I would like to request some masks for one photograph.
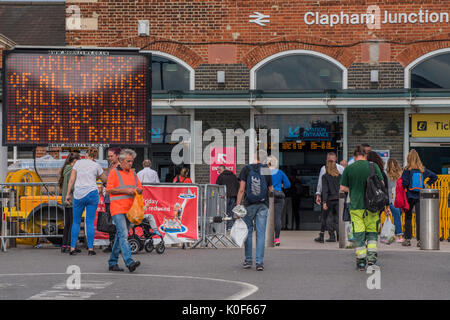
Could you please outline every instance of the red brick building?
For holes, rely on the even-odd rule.
[[[197,121],[202,121],[202,132],[215,127],[225,135],[226,129],[280,129],[280,163],[283,168],[300,178],[304,187],[303,204],[312,208],[312,195],[315,191],[316,177],[328,151],[333,150],[343,159],[350,158],[355,144],[369,143],[372,148],[404,162],[411,146],[418,150],[426,166],[441,174],[450,166],[450,77],[450,11],[447,1],[433,0],[422,1],[402,0],[364,1],[360,0],[208,1],[160,0],[156,1],[66,0],[65,46],[136,47],[153,54],[153,68],[152,125],[154,136],[152,147],[154,165],[162,179],[174,169],[169,155],[173,146],[161,131],[169,134],[176,128],[183,127],[194,133]],[[209,183],[209,165],[201,161],[204,148],[210,141],[190,140],[192,156],[196,161],[189,164],[194,182]],[[326,138],[311,137],[312,128],[322,128]],[[428,122],[426,130],[418,125]],[[140,150],[141,158],[146,150]],[[244,151],[248,156],[250,147]]]

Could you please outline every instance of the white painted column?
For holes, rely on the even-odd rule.
[[[255,127],[254,118],[255,114],[254,109],[251,109],[250,112],[250,127],[249,146],[249,164],[253,163],[254,159],[255,149],[256,142]]]
[[[196,142],[197,144],[195,137],[195,109],[193,109],[189,111],[190,117],[190,176],[193,183],[195,183],[195,160]]]
[[[409,133],[410,129],[409,122],[409,116],[410,112],[406,107],[404,110],[404,136],[403,155],[403,167],[406,166],[407,162],[407,156],[409,152]]]
[[[0,145],[0,183],[2,183],[5,181],[8,171],[7,167],[8,163],[8,154],[7,147],[2,145]],[[3,139],[2,135],[3,131],[3,126],[2,128],[3,122],[2,106],[0,103],[0,143],[2,143],[2,139]]]
[[[348,136],[348,109],[344,109],[343,112],[343,138],[342,136],[343,142],[343,158],[344,160],[348,160],[348,140],[347,142]]]

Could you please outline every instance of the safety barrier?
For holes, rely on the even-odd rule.
[[[28,244],[32,245],[37,244],[39,238],[46,238],[52,243],[57,244],[62,242],[62,238],[64,226],[64,210],[61,197],[58,193],[58,183],[41,183],[0,183],[2,212],[0,234],[2,251],[6,251],[7,246],[14,247],[18,244]]]
[[[200,239],[193,245],[193,249],[198,246],[206,247],[210,244],[217,249],[216,243],[220,242],[227,248],[229,243],[233,246],[237,246],[226,234],[226,222],[231,219],[227,217],[226,213],[227,209],[226,204],[226,187],[223,185],[215,185],[208,184],[202,185],[203,199],[203,206],[201,222],[201,234]]]
[[[449,204],[450,182],[450,175],[438,175],[438,179],[430,188],[439,190],[439,216],[440,236],[441,240],[448,239],[450,236],[450,211]]]
[[[450,175],[438,175],[438,180],[432,185],[428,186],[428,188],[435,189],[439,190],[439,216],[440,236],[441,240],[448,239],[450,236],[450,211],[448,199],[450,190]],[[416,238],[416,215],[413,210],[412,217],[412,237]],[[380,231],[386,217],[383,211],[380,217],[381,218]],[[401,220],[404,231],[405,219],[405,214],[401,214]],[[394,222],[392,216],[391,218],[391,222]]]

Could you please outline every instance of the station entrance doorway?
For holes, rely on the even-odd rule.
[[[343,139],[343,115],[309,115],[305,114],[273,115],[255,115],[255,128],[257,133],[262,129],[279,129],[279,167],[288,177],[291,183],[291,188],[282,190],[286,193],[286,201],[282,216],[282,230],[320,230],[321,222],[321,207],[315,203],[315,197],[320,169],[326,162],[327,153],[334,152],[338,155],[338,161],[342,161]]]

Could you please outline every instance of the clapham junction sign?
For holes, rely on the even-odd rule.
[[[367,12],[363,13],[347,13],[342,11],[338,13],[331,14],[316,12],[306,12],[304,15],[304,22],[308,25],[325,25],[331,27],[339,25],[353,25],[366,24],[369,26],[379,27],[383,24],[426,24],[449,23],[449,12],[438,12],[422,9],[416,12],[405,13],[391,12],[387,10],[381,11],[378,6],[369,6]]]

